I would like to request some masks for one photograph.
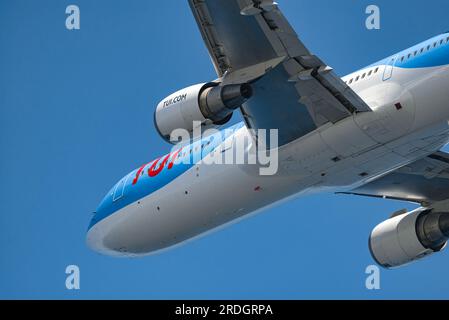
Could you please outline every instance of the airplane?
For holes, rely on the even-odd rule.
[[[218,76],[215,80],[185,88],[164,99],[155,110],[154,123],[162,138],[174,144],[172,132],[182,128],[190,134],[191,143],[175,143],[171,153],[142,166],[121,179],[108,193],[95,212],[87,232],[87,245],[99,253],[115,257],[140,257],[162,252],[244,219],[285,201],[306,195],[327,192],[382,198],[415,203],[420,207],[410,212],[400,211],[375,227],[370,236],[369,247],[374,260],[382,267],[395,269],[444,250],[449,239],[449,154],[440,151],[449,141],[449,32],[439,35],[341,78],[322,60],[307,49],[280,10],[279,4],[271,0],[188,0]],[[267,144],[269,152],[277,153],[278,164],[275,174],[263,175],[260,169],[265,166],[258,162],[229,165],[208,162],[214,155],[232,152],[232,146],[244,140],[249,141],[244,151],[247,155],[259,153],[258,133],[264,130],[277,131],[277,145]],[[194,134],[196,129],[223,129],[238,109],[244,121],[230,128],[207,135]]]

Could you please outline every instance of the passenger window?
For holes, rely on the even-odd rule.
[[[430,50],[431,46],[429,44],[427,47],[427,50]]]
[[[355,80],[356,83],[360,78],[360,76],[357,76]]]
[[[366,77],[366,73],[365,72],[362,76],[362,80],[363,79]]]
[[[368,76],[371,76],[373,72],[372,69],[368,74]]]
[[[375,74],[376,73],[379,71],[379,67],[378,66],[375,70]]]
[[[433,46],[434,48],[437,47],[437,42],[435,42]]]
[[[401,59],[401,62],[403,62],[405,58],[404,55]]]
[[[352,78],[349,82],[349,84],[352,84],[353,83],[353,79]]]
[[[417,56],[418,52],[416,50],[414,53],[414,56]]]
[[[424,52],[424,48],[421,48],[420,52],[423,53]]]

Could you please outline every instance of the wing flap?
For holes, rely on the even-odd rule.
[[[295,101],[288,101],[289,108],[278,108],[283,101],[273,104],[264,103],[256,106],[250,102],[243,106],[242,111],[247,120],[247,125],[252,129],[283,129],[285,118],[296,121],[297,126],[308,129],[292,131],[282,134],[287,139],[280,144],[288,143],[329,122],[335,123],[344,119],[357,112],[367,112],[371,110],[361,98],[336,75],[332,68],[310,52],[300,40],[291,25],[279,9],[277,3],[271,0],[188,0],[219,77],[225,82],[230,83],[250,82],[254,84],[269,76],[282,84],[270,89],[282,89],[271,94],[278,96],[283,92],[289,92],[289,98],[295,98]],[[304,107],[309,117],[302,117]],[[271,66],[260,72],[261,66]],[[272,120],[256,119],[261,116]],[[273,61],[280,61],[278,65],[273,65]],[[276,111],[282,111],[283,115],[277,115]],[[291,93],[292,86],[297,93]],[[277,77],[280,73],[284,74],[282,78]],[[257,76],[249,80],[251,74]],[[267,127],[259,127],[261,122]]]
[[[442,152],[437,153],[402,168],[394,172],[372,182],[366,185],[346,193],[356,195],[414,202],[427,206],[434,203],[444,201],[449,199],[449,154]]]

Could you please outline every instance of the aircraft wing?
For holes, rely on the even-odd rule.
[[[442,152],[437,153],[409,165],[364,186],[346,193],[356,195],[414,202],[427,206],[431,204],[449,199],[449,154]]]
[[[361,98],[338,77],[330,67],[306,48],[280,10],[277,3],[271,0],[188,0],[219,77],[225,84],[250,82],[254,88],[255,96],[243,106],[242,113],[250,129],[279,129],[281,144],[290,142],[329,122],[335,123],[357,112],[372,111]]]

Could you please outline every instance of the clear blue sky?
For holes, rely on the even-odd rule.
[[[325,298],[449,298],[449,252],[397,271],[382,271],[382,291],[370,292],[365,289],[365,267],[373,262],[369,254],[367,240],[372,228],[396,210],[412,206],[400,203],[335,195],[322,195],[296,200],[224,230],[165,254],[136,260],[116,260],[93,253],[85,245],[85,234],[92,212],[109,188],[121,177],[140,165],[170,150],[154,130],[152,116],[158,101],[172,92],[189,85],[214,79],[215,73],[185,0],[140,0],[126,1],[108,0],[42,1],[0,0],[0,249],[0,298]],[[449,29],[447,15],[449,4],[446,0],[412,1],[375,0],[382,10],[382,30],[370,32],[364,28],[366,1],[278,0],[281,6],[306,45],[343,75]],[[65,267],[75,263],[81,267],[81,291],[70,292],[65,289]],[[81,31],[65,30],[65,7],[73,3],[81,8]]]

